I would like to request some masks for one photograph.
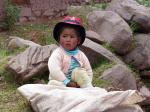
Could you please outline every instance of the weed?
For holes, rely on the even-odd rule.
[[[137,25],[139,24],[134,21],[130,21],[129,24],[130,27],[133,32],[134,33],[138,32],[140,27],[141,26]]]
[[[106,8],[108,5],[108,3],[101,3],[99,4],[94,4],[94,7],[97,7],[99,9],[106,9]]]
[[[107,69],[112,67],[114,64],[114,63],[108,61],[108,60],[104,58],[100,60],[96,63],[98,64],[95,64],[92,66],[93,70],[93,85],[99,87],[104,87],[109,85],[110,84],[109,81],[105,80],[99,78],[103,72]]]
[[[24,112],[31,112],[31,110],[28,105],[27,101],[16,91],[17,87],[16,83],[15,82],[14,78],[11,73],[8,73],[5,69],[6,66],[8,62],[8,56],[10,55],[8,51],[4,50],[0,50],[0,103],[1,101],[0,106],[0,112],[21,112],[19,111]]]
[[[104,42],[103,47],[107,49],[113,53],[115,52],[115,50],[109,43],[105,43]]]
[[[11,36],[12,35],[17,36],[21,38],[23,38],[27,40],[30,40],[41,45],[46,45],[50,44],[55,43],[55,39],[54,41],[52,33],[52,28],[50,27],[53,27],[46,24],[25,24],[27,25],[16,26],[13,31],[9,32]]]
[[[142,5],[147,6],[145,7],[150,7],[150,0],[135,0]]]
[[[16,6],[12,5],[11,0],[5,0],[5,8],[6,14],[5,25],[6,29],[7,29],[11,30],[16,22],[19,16],[19,8]]]

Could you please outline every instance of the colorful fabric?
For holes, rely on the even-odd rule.
[[[65,50],[65,51],[68,55],[73,56],[77,54],[79,50],[78,46],[76,49],[71,51],[69,50]]]
[[[68,68],[68,73],[66,75],[67,78],[71,80],[71,76],[72,72],[76,67],[80,67],[80,63],[78,61],[75,57],[71,56],[71,60],[69,70]]]
[[[79,63],[81,68],[86,68],[84,69],[88,72],[87,73],[91,80],[92,82],[92,77],[93,75],[91,67],[88,59],[85,55],[81,50],[78,50],[78,53],[73,56],[75,58],[71,61],[73,62],[70,62],[72,56],[67,54],[65,50],[61,47],[59,47],[54,51],[53,52],[48,61],[48,67],[50,72],[49,79],[50,80],[56,80],[61,81],[63,82],[67,77],[68,70],[72,64],[69,63],[74,63],[74,59],[78,60],[78,64]],[[76,64],[75,66],[77,66]]]
[[[70,81],[67,77],[63,82],[66,86]]]

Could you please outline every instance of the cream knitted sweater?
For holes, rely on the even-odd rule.
[[[66,53],[62,47],[59,47],[55,50],[54,50],[48,61],[48,66],[50,74],[49,75],[49,80],[65,81],[64,80],[66,79],[66,75],[68,71],[70,64],[71,60],[71,56]],[[73,56],[77,59],[81,66],[81,68],[84,68],[87,72],[87,73],[91,80],[92,81],[93,74],[92,71],[91,66],[88,59],[84,53],[80,50],[79,51],[76,55]]]

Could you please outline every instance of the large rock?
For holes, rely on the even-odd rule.
[[[114,48],[116,52],[123,55],[130,51],[130,50],[132,43],[132,32],[130,28],[126,22],[116,13],[111,11],[94,11],[88,14],[88,19],[89,29],[90,29],[96,32],[100,35]]]
[[[28,40],[25,40],[21,38],[14,36],[10,36],[9,38],[11,39],[8,44],[8,48],[9,50],[13,50],[17,48],[21,48],[35,46],[42,46],[40,45]]]
[[[48,45],[46,46],[39,47],[37,46],[30,47],[20,54],[19,54],[15,57],[10,60],[7,67],[5,68],[12,74],[13,74],[18,82],[21,83],[30,79],[34,76],[41,75],[48,71],[48,65],[47,67],[48,59],[50,56],[52,52],[57,46],[55,45]]]
[[[137,0],[113,0],[107,8],[106,10],[108,10],[113,11],[117,13],[123,18],[127,21],[133,21],[137,23],[138,23],[139,26],[140,24],[140,30],[146,32],[150,32],[150,9],[142,5],[141,5],[137,2],[135,1]]]
[[[104,58],[108,59],[109,60],[118,64],[124,64],[124,62],[122,62],[119,58],[118,59],[116,55],[112,53],[108,50],[106,49],[102,46],[86,38],[82,46],[81,45],[81,50],[86,54],[91,64],[97,63],[99,59],[100,60]]]
[[[124,57],[126,62],[128,63],[132,63],[136,68],[140,70],[141,74],[141,75],[145,76],[149,76],[150,77],[149,71],[150,69],[150,34],[139,34],[135,36],[135,42],[136,40],[135,44],[136,46],[134,50],[133,50],[128,54]]]
[[[86,32],[86,37],[91,40],[97,43],[101,44],[105,43],[105,41],[100,35],[93,31],[89,30],[87,31]]]
[[[113,67],[105,71],[104,72],[101,77],[102,78],[106,80],[110,80],[112,85],[116,88],[118,88],[122,90],[126,90],[130,89],[135,90],[137,89],[136,82],[135,78],[131,71],[125,66],[120,64],[118,64]]]
[[[134,50],[133,50],[128,54],[124,57],[126,62],[131,63],[140,70],[150,69],[150,34],[139,34],[135,36],[135,42],[136,40],[135,44],[136,46]]]

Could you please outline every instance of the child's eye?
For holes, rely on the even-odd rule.
[[[65,38],[68,36],[64,35],[62,36]]]
[[[76,36],[71,36],[71,38],[76,38]]]

